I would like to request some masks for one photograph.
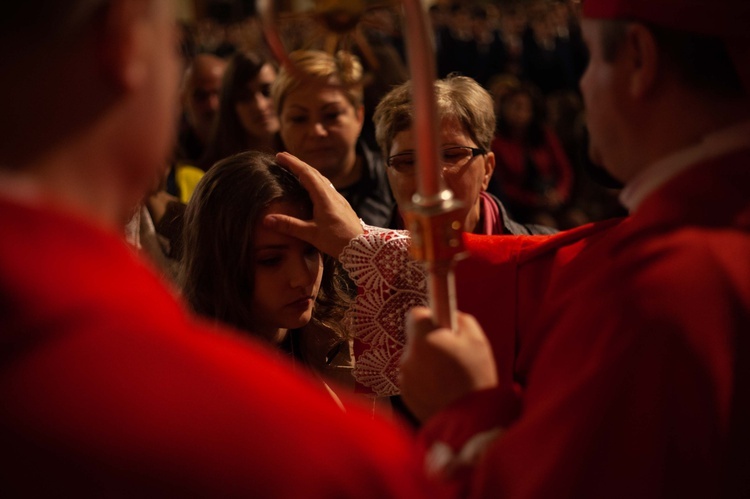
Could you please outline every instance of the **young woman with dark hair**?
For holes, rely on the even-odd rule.
[[[314,247],[300,240],[279,234],[264,227],[259,222],[266,215],[278,213],[307,219],[312,217],[312,205],[308,194],[293,174],[277,164],[272,156],[257,152],[244,152],[225,159],[214,165],[200,181],[187,208],[184,234],[185,250],[182,266],[183,294],[196,312],[264,339],[289,354],[293,361],[332,378],[346,379],[350,365],[338,366],[338,359],[349,360],[347,335],[342,321],[347,302],[343,278],[334,259],[322,254]]]

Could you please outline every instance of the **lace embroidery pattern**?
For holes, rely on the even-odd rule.
[[[358,287],[358,293],[353,305],[347,312],[345,319],[354,337],[365,345],[366,349],[356,360],[354,376],[359,383],[370,388],[378,396],[398,395],[400,391],[398,385],[398,366],[405,342],[405,316],[407,311],[415,306],[427,305],[426,275],[422,265],[411,258],[409,254],[410,239],[407,232],[370,227],[364,224],[365,234],[353,239],[340,255],[340,262]]]

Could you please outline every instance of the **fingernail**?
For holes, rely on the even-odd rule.
[[[279,220],[277,216],[271,215],[267,215],[263,220],[263,224],[268,227],[274,227],[278,224]]]

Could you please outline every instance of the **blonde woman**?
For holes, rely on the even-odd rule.
[[[272,97],[275,109],[280,121],[280,136],[283,148],[319,170],[346,199],[361,218],[370,225],[385,226],[395,202],[388,183],[382,158],[378,153],[367,148],[360,137],[364,119],[362,67],[358,59],[351,54],[340,52],[334,56],[322,51],[303,50],[290,53],[293,69],[282,68],[272,87]]]

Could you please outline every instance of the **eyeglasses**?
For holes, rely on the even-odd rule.
[[[445,171],[451,173],[456,173],[473,158],[479,155],[484,155],[488,152],[481,148],[477,148],[466,146],[453,146],[442,149],[441,153],[442,159],[441,163]],[[386,163],[388,167],[392,168],[401,174],[410,175],[414,174],[416,168],[415,153],[413,151],[397,154],[389,157]]]

